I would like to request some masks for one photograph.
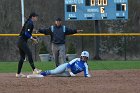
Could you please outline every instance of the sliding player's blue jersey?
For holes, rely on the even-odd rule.
[[[86,62],[81,60],[80,58],[76,58],[74,59],[68,63],[67,67],[70,68],[72,73],[75,74],[79,73],[83,71],[84,71],[84,75],[86,78],[89,74],[88,71],[88,66]]]

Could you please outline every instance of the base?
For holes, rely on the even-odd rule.
[[[35,74],[30,74],[32,75],[27,75],[27,78],[43,78],[44,76],[43,75]]]

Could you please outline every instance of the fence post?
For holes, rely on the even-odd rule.
[[[94,50],[95,55],[93,59],[96,60],[101,60],[100,56],[99,56],[100,42],[100,36],[95,36],[95,40],[94,43],[95,41],[94,46],[95,47]],[[99,21],[97,20],[95,20],[95,33],[100,33],[99,28]]]
[[[127,60],[126,55],[126,36],[124,36],[124,45],[125,43],[124,48],[124,60],[126,61]]]

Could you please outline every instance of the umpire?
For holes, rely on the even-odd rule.
[[[67,35],[74,34],[83,30],[79,30],[67,28],[63,25],[62,24],[62,20],[59,18],[58,17],[55,21],[55,25],[53,25],[46,29],[39,29],[39,32],[42,33],[46,35],[50,35],[51,37],[52,50],[53,56],[56,66],[57,67],[65,62],[66,62],[66,58],[65,49],[66,51],[65,46],[65,36]]]
[[[36,40],[33,36],[32,38],[32,33],[34,28],[34,24],[33,24],[36,20],[37,22],[38,16],[36,13],[31,13],[29,17],[25,23],[20,33],[19,38],[17,43],[19,50],[20,55],[20,59],[18,65],[18,70],[16,76],[16,77],[20,78],[18,77],[26,77],[25,75],[21,73],[22,66],[25,58],[25,55],[29,56],[28,57],[29,62],[34,74],[40,73],[42,71],[36,68],[35,67],[32,56],[32,54],[27,43],[28,39],[31,39],[35,44],[38,43],[37,40],[37,38]]]

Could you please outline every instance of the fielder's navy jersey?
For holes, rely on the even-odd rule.
[[[31,39],[33,28],[34,28],[33,21],[30,19],[28,19],[25,23],[20,34],[20,37],[24,39],[26,42],[30,37]]]
[[[67,67],[70,68],[72,73],[75,74],[79,73],[83,71],[84,71],[84,76],[87,77],[89,75],[88,70],[88,66],[86,62],[81,60],[80,58],[77,58],[73,59],[73,60],[69,62]]]

